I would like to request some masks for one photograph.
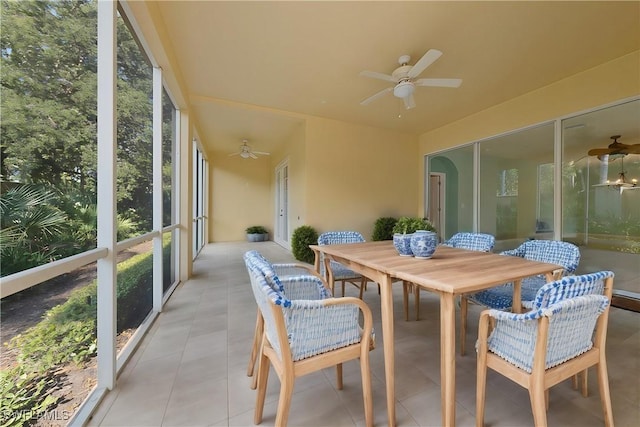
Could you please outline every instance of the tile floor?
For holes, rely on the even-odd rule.
[[[119,378],[115,389],[106,396],[88,424],[94,426],[252,426],[255,395],[246,372],[254,325],[256,309],[242,257],[246,250],[257,249],[273,262],[292,262],[291,254],[272,242],[211,244],[205,247],[195,262],[193,278],[177,288]],[[435,295],[421,292],[421,321],[402,319],[402,291],[399,282],[394,290],[396,368],[395,373],[397,426],[440,426],[440,389],[438,303]],[[330,369],[301,378],[296,384],[289,421],[289,426],[364,426],[359,368],[356,361],[344,366],[345,387],[341,392],[334,388],[335,371]],[[640,419],[640,314],[611,308],[608,338],[608,366],[614,417],[617,427],[637,426]],[[603,422],[595,372],[591,369],[588,398],[584,398],[566,381],[551,389],[548,426],[602,426]],[[533,426],[527,391],[489,370],[485,426]],[[457,356],[456,422],[460,426],[475,426],[475,356],[471,353],[463,357]],[[375,426],[387,425],[381,333],[377,333],[377,347],[371,354]],[[277,377],[273,372],[270,376],[262,426],[274,425],[279,388]],[[369,286],[363,299],[371,306],[377,331],[381,330],[377,286]],[[479,307],[470,307],[469,331],[476,330]],[[472,348],[474,337],[469,333],[468,347]],[[356,287],[350,287],[347,292],[356,296]]]

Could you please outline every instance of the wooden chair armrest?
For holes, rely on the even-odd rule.
[[[487,340],[491,327],[491,321],[490,310],[483,310],[480,315],[479,323],[478,336],[478,346],[484,345],[486,347]]]

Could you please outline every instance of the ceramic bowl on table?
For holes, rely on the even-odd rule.
[[[401,256],[413,256],[413,252],[412,252],[410,243],[413,233],[407,234],[395,233],[393,236],[393,242],[394,246],[400,255]]]
[[[410,243],[410,249],[415,257],[421,259],[427,259],[431,258],[435,251],[438,241],[437,233],[430,231],[422,230],[418,230],[411,236]]]

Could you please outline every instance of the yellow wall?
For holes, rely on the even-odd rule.
[[[419,180],[418,169],[415,162],[418,146],[416,136],[321,118],[309,118],[307,122],[306,141],[307,182],[306,189],[306,224],[313,226],[319,233],[332,230],[358,230],[368,241],[371,237],[374,223],[379,216],[415,215]]]
[[[214,154],[209,156],[210,162],[210,197],[209,240],[217,242],[246,240],[245,228],[256,225],[266,226],[271,232],[273,220],[273,203],[270,190],[271,162],[268,157],[261,157],[257,159],[244,159],[238,156],[230,157],[224,154]]]
[[[210,187],[210,201],[209,242],[237,241],[246,239],[245,230],[250,225],[261,225],[269,229],[270,239],[274,239],[275,221],[275,171],[277,166],[286,160],[289,168],[289,212],[291,229],[304,223],[306,190],[305,135],[305,126],[303,121],[283,143],[278,151],[272,152],[270,156],[261,156],[257,159],[243,159],[238,156],[229,157],[227,153],[214,153],[209,156],[211,160]]]
[[[422,134],[419,139],[419,150],[421,154],[417,164],[420,169],[420,177],[424,176],[423,156],[431,153],[527,126],[603,105],[640,94],[640,50],[632,53],[524,95],[429,132]],[[420,178],[418,194],[418,209],[423,213],[424,199],[424,185]]]
[[[275,167],[286,159],[289,166],[289,234],[300,225],[311,225],[319,232],[331,230],[355,230],[361,232],[366,239],[370,239],[375,220],[382,216],[415,215],[419,176],[415,161],[418,144],[416,136],[389,131],[332,120],[310,117],[285,141],[281,150],[255,160],[227,156],[223,153],[210,155],[211,162],[210,185],[211,190],[209,239],[213,242],[245,240],[245,227],[252,225],[264,225],[273,233],[275,217]]]

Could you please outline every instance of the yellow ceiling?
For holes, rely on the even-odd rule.
[[[149,5],[160,19],[154,24],[171,44],[170,55],[179,67],[179,75],[187,91],[187,102],[196,119],[202,142],[212,151],[233,152],[245,137],[258,152],[272,150],[306,114],[416,134],[425,132],[611,60],[640,49],[640,1],[528,2],[343,1],[289,2],[160,1]],[[365,107],[360,101],[392,84],[384,81],[359,76],[360,71],[368,70],[391,74],[401,54],[411,55],[413,63],[431,48],[441,50],[444,54],[419,76],[423,78],[459,78],[464,80],[459,89],[418,87],[415,94],[416,108],[406,111],[401,100],[388,93]]]

